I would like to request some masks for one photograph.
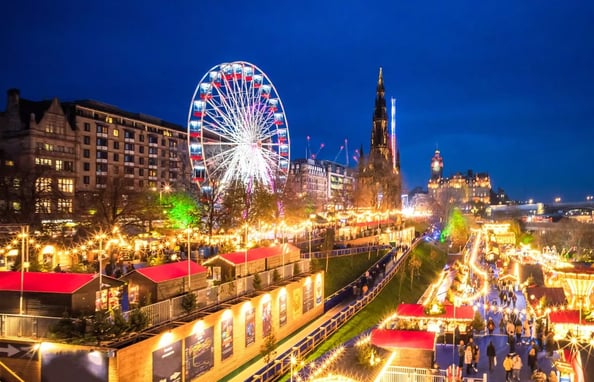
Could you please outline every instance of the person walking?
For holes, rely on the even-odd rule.
[[[465,349],[464,358],[464,363],[466,367],[466,374],[467,376],[471,374],[474,371],[472,367],[473,357],[473,349],[469,342]]]
[[[512,358],[513,365],[512,366],[512,377],[515,382],[520,382],[520,378],[521,370],[523,366],[523,363],[519,354],[515,353],[513,357]]]
[[[465,354],[465,350],[464,341],[462,340],[461,339],[458,346],[459,362],[459,366],[461,369],[464,365]]]
[[[495,329],[495,325],[494,321],[492,317],[489,317],[487,324],[487,327],[489,335],[493,335],[494,329]]]
[[[547,377],[545,373],[539,368],[533,372],[531,376],[531,380],[535,382],[547,382]]]
[[[533,340],[530,344],[530,348],[528,352],[527,363],[530,368],[532,374],[534,372],[537,367],[537,352],[535,344]]]
[[[494,345],[492,341],[490,341],[487,347],[486,351],[489,362],[489,371],[492,372],[494,367],[495,365],[496,367],[496,350]]]
[[[503,367],[506,374],[506,382],[512,382],[513,362],[511,353],[508,353],[505,358],[503,362]]]

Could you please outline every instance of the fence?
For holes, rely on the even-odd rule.
[[[458,382],[458,380],[448,376],[445,370],[426,369],[397,366],[388,366],[383,373],[376,381],[381,382]],[[463,382],[486,382],[487,378],[486,373],[482,378],[464,377],[460,380]]]
[[[396,272],[403,263],[406,256],[402,255],[398,257],[395,251],[391,251],[376,263],[387,262],[385,277],[366,294],[346,305],[323,325],[317,328],[294,346],[277,356],[275,360],[267,364],[255,374],[245,381],[258,382],[268,382],[277,380],[279,377],[290,371],[292,357],[303,359],[313,351],[330,336],[362,309],[377,296],[390,281]],[[326,299],[325,306],[326,311],[333,306],[329,301],[339,301],[341,296],[349,295],[353,286],[349,285]]]

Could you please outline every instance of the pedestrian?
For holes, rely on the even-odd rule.
[[[458,346],[459,362],[459,366],[461,369],[464,365],[465,351],[464,341],[462,340],[461,339]]]
[[[535,344],[533,340],[530,344],[530,348],[528,352],[528,355],[527,362],[530,368],[532,374],[534,372],[537,367],[537,352]]]
[[[558,378],[557,374],[555,370],[551,370],[549,375],[548,382],[558,382]]]
[[[511,382],[512,378],[513,364],[512,358],[512,354],[508,353],[505,358],[503,362],[503,367],[506,374],[506,382]]]
[[[492,317],[489,317],[487,324],[487,327],[489,335],[493,335],[494,330],[495,328],[495,324]]]
[[[535,382],[545,382],[547,381],[547,377],[545,373],[539,368],[534,371],[531,376],[531,380]]]
[[[494,367],[495,365],[496,367],[496,350],[494,345],[492,341],[489,341],[489,343],[486,350],[487,356],[489,360],[489,371],[492,372]]]
[[[460,339],[460,332],[459,325],[456,325],[455,327],[454,334],[454,338],[453,343],[457,343]]]
[[[521,358],[518,353],[514,353],[514,355],[512,358],[513,365],[512,366],[512,376],[514,381],[516,382],[520,382],[520,376],[523,365]]]
[[[515,323],[515,329],[516,339],[516,343],[521,344],[522,326],[522,324],[519,318],[518,318]]]
[[[473,359],[473,351],[472,347],[469,343],[465,349],[464,357],[464,361],[466,368],[466,376],[470,375],[473,371],[472,365]]]
[[[480,354],[480,349],[479,347],[476,343],[472,345],[473,347],[473,369],[475,373],[478,372],[478,365]]]

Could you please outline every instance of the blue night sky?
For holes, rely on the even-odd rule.
[[[347,138],[350,157],[361,144],[368,153],[378,68],[383,66],[386,96],[397,98],[397,132],[405,187],[426,186],[431,155],[439,147],[444,159],[444,175],[471,170],[490,173],[493,189],[503,188],[512,199],[551,202],[557,195],[565,201],[577,201],[594,192],[594,174],[591,150],[594,140],[594,2],[565,0],[529,1],[317,1],[304,0],[293,2],[273,1],[69,1],[23,0],[4,3],[0,25],[0,108],[4,110],[7,88],[20,88],[23,99],[38,100],[57,97],[61,100],[94,99],[134,112],[142,112],[185,126],[190,101],[197,83],[208,70],[219,63],[238,60],[249,61],[263,70],[275,85],[285,107],[291,137],[292,159],[305,156],[306,136],[310,136],[310,150],[315,153],[323,142],[318,158],[333,160]],[[337,160],[345,163],[344,150]]]

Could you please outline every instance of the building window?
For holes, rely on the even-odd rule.
[[[35,184],[35,191],[38,193],[50,192],[51,190],[51,186],[52,182],[51,178],[50,178],[41,177],[36,179]]]
[[[144,135],[140,134],[142,135],[139,135],[139,140],[140,142],[144,142]]]
[[[83,157],[86,158],[90,158],[90,150],[88,149],[84,149],[83,152]]]
[[[113,149],[119,149],[119,143],[118,141],[114,141],[113,144]]]
[[[96,164],[97,172],[104,172],[106,173],[108,169],[107,163],[98,163]]]
[[[61,198],[57,200],[57,211],[65,213],[72,213],[72,200],[70,199],[63,199]]]
[[[132,155],[125,155],[124,160],[124,162],[129,163],[134,163],[134,156]]]
[[[74,170],[74,162],[72,161],[64,161],[64,170],[69,172],[73,172]]]
[[[83,184],[88,185],[90,184],[90,177],[88,176],[83,176]]]
[[[42,214],[51,213],[52,209],[51,208],[51,201],[48,199],[38,199],[35,204],[35,212],[39,214]]]
[[[125,145],[124,149],[128,151],[134,151],[134,144],[132,143],[125,143]]]
[[[86,171],[90,171],[90,163],[88,162],[84,162],[83,165],[83,170]]]
[[[86,145],[90,145],[91,138],[89,137],[91,136],[84,136],[83,139],[83,143]]]
[[[52,160],[48,158],[40,158],[36,157],[35,160],[35,165],[38,166],[45,166],[52,167]]]
[[[144,146],[139,146],[139,153],[144,153]]]
[[[91,128],[90,123],[85,122],[84,125],[84,131],[86,131],[90,132]]]
[[[64,169],[64,162],[61,160],[55,160],[55,170],[58,171],[63,171]]]
[[[96,176],[96,185],[106,185],[107,183],[107,177],[105,176]]]
[[[125,168],[125,174],[132,175],[134,175],[134,167],[128,166],[126,167]]]
[[[114,162],[118,162],[119,160],[119,154],[117,153],[113,153],[113,160]]]
[[[108,152],[106,151],[97,151],[96,156],[97,159],[103,159],[107,160],[108,158]]]
[[[139,163],[140,165],[144,165],[144,158],[140,157],[139,159]]]
[[[106,126],[104,126],[97,124],[96,127],[96,132],[99,134],[107,134],[108,132],[108,130]]]
[[[72,193],[74,188],[74,183],[73,179],[69,178],[58,178],[58,187],[59,191],[66,193]]]
[[[144,170],[143,168],[139,168],[138,171],[138,175],[140,176],[144,176]]]
[[[149,147],[149,155],[157,155],[158,153],[158,149],[155,147]]]
[[[97,146],[103,146],[107,147],[108,143],[108,142],[107,138],[98,137],[96,141]]]
[[[119,137],[119,131],[117,128],[113,130],[113,136],[115,137]]]
[[[134,132],[129,130],[124,130],[124,137],[127,139],[134,139]]]

